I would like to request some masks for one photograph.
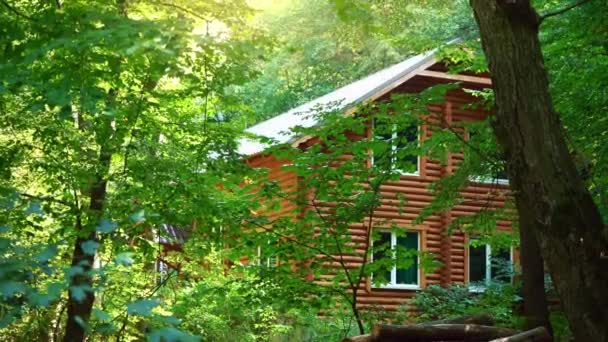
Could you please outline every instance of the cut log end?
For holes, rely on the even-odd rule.
[[[372,342],[372,336],[368,334],[369,335],[361,335],[349,337],[345,338],[342,342]]]

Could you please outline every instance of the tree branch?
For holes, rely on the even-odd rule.
[[[554,11],[548,12],[540,16],[539,20],[539,24],[541,24],[545,19],[550,17],[559,15],[586,3],[590,1],[591,0],[580,0],[562,8]]]
[[[18,16],[26,19],[31,21],[35,21],[33,18],[21,12],[7,3],[5,0],[0,0],[0,3],[10,11],[12,12]]]
[[[262,229],[267,232],[274,234],[282,238],[301,246],[317,252],[326,257],[330,260],[334,261],[335,257],[329,254],[325,251],[319,248],[309,245],[291,237],[281,233],[275,230],[257,222],[251,220],[245,219],[244,221],[257,227]],[[272,225],[272,222],[269,223]]]
[[[209,21],[210,19],[203,16],[189,9],[175,4],[163,2],[159,2],[156,4],[163,6],[179,10],[192,16],[205,21]]]
[[[27,198],[50,202],[55,203],[61,204],[74,209],[74,205],[68,202],[61,200],[48,196],[42,196],[34,195],[26,193],[17,193],[21,196]]]

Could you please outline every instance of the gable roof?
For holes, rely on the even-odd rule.
[[[311,114],[320,108],[327,111],[334,110],[345,110],[357,104],[378,98],[414,76],[419,69],[423,69],[434,63],[434,54],[436,50],[414,56],[333,91],[272,118],[250,127],[246,131],[256,135],[274,139],[280,143],[293,142],[297,137],[289,131],[296,126],[311,127],[319,123]],[[247,156],[256,154],[263,151],[267,146],[260,142],[245,138],[239,142],[239,153]]]

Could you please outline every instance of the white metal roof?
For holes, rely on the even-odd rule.
[[[389,88],[389,90],[398,85],[394,83],[405,77],[423,65],[432,61],[435,50],[430,52],[414,56],[345,86],[337,89],[332,92],[294,108],[284,113],[250,127],[246,131],[256,135],[274,139],[280,143],[290,142],[297,138],[290,130],[296,126],[311,127],[318,123],[311,114],[320,108],[324,110],[343,110],[355,104],[364,102]],[[239,146],[239,153],[243,155],[252,155],[263,151],[267,146],[257,141],[249,139],[241,139]]]

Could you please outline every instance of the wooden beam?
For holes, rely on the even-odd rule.
[[[428,70],[424,70],[417,73],[420,76],[442,79],[457,81],[476,84],[491,86],[492,84],[491,79],[486,77],[473,76],[456,74],[451,74],[443,72],[434,71]]]

